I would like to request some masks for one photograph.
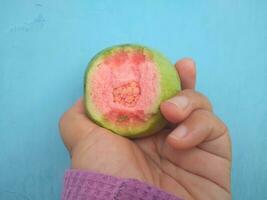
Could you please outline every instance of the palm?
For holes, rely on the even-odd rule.
[[[126,178],[135,178],[149,183],[178,196],[188,199],[230,199],[229,188],[229,169],[230,163],[221,152],[215,152],[222,144],[223,137],[218,138],[217,141],[212,141],[205,146],[199,146],[189,150],[181,151],[175,150],[165,143],[164,137],[171,131],[166,129],[155,135],[146,138],[131,140],[112,134],[104,129],[96,127],[93,134],[88,134],[88,137],[77,145],[73,152],[73,168],[80,168],[108,174],[115,176]],[[227,147],[226,151],[230,148],[228,143],[224,146]]]

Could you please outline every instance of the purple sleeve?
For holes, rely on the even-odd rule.
[[[65,172],[64,182],[64,186],[61,200],[87,200],[91,199],[98,200],[145,200],[182,200],[157,188],[140,181],[133,179],[122,179],[107,175],[92,172],[76,170],[69,170]]]

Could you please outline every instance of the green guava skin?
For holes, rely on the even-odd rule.
[[[84,82],[84,100],[86,112],[89,118],[93,121],[100,126],[105,128],[111,131],[116,134],[127,137],[132,138],[137,138],[151,135],[157,132],[163,128],[167,123],[166,119],[162,115],[160,111],[160,103],[176,95],[181,89],[181,85],[179,76],[174,66],[167,58],[157,51],[153,49],[143,46],[135,44],[124,44],[122,45],[118,45],[107,48],[101,51],[92,58],[88,65],[85,73]],[[151,117],[146,121],[138,125],[131,125],[127,126],[114,123],[103,117],[103,114],[97,109],[89,95],[91,91],[90,84],[90,75],[94,72],[94,68],[100,63],[108,56],[115,52],[120,50],[133,51],[137,50],[141,50],[145,55],[149,55],[152,60],[155,64],[160,75],[159,79],[160,91],[159,97],[151,107]]]

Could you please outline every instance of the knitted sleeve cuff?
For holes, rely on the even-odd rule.
[[[87,200],[91,199],[98,200],[158,200],[182,200],[157,188],[146,183],[133,179],[124,179],[98,173],[91,172],[71,169],[66,171],[64,179],[64,186],[62,196],[62,200]]]

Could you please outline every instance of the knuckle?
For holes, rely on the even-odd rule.
[[[220,133],[220,135],[222,135],[227,134],[228,136],[229,130],[226,124],[219,118],[213,113],[209,111],[205,110],[199,110],[200,114],[201,112],[201,118],[202,116],[203,120],[207,120],[216,127],[216,131],[217,129]]]
[[[192,105],[192,107],[196,108],[200,107],[211,111],[213,110],[213,106],[212,105],[208,98],[203,94],[199,92],[192,89],[185,89],[180,92],[179,95],[183,95],[187,97],[191,103]]]
[[[204,121],[205,120],[211,121],[210,120],[212,116],[212,113],[209,111],[203,109],[199,109],[194,112],[196,116]]]
[[[192,96],[193,92],[194,93],[196,92],[192,89],[185,89],[181,91],[180,91],[179,95],[181,95],[188,96],[188,97]]]
[[[208,98],[208,97],[203,94],[199,92],[196,92],[196,94],[198,97],[199,101],[201,101],[201,103],[205,109],[212,111],[213,109],[212,105]]]
[[[221,120],[220,121],[220,127],[221,125],[220,129],[222,133],[222,134],[226,134],[229,135],[229,129],[227,125]]]
[[[215,123],[216,122],[217,129],[221,134],[219,135],[225,135],[223,134],[229,135],[229,129],[225,122],[224,121],[214,114],[213,113],[214,119]]]

